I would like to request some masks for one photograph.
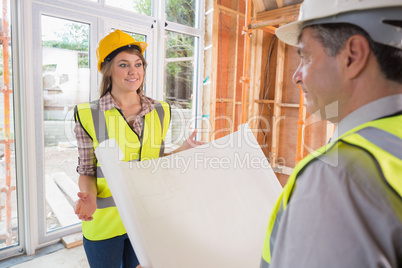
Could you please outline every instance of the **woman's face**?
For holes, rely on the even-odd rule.
[[[112,83],[112,91],[132,92],[136,92],[138,88],[142,85],[144,78],[144,68],[142,60],[137,55],[130,53],[126,51],[123,51],[116,55],[112,63],[111,73]]]

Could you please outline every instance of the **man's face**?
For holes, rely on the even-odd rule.
[[[319,110],[321,111],[321,116],[325,116],[327,114],[329,107],[334,107],[339,99],[340,90],[342,81],[340,78],[339,61],[337,56],[333,57],[328,56],[324,48],[318,40],[314,37],[313,33],[314,29],[307,27],[303,31],[299,44],[298,52],[301,58],[300,64],[293,76],[293,80],[296,84],[300,84],[305,94],[307,110],[311,115]]]

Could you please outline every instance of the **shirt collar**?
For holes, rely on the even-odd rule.
[[[121,110],[116,103],[113,98],[110,92],[107,92],[105,95],[100,98],[99,103],[101,111],[106,111],[111,109],[115,107],[120,110]]]
[[[115,108],[119,110],[122,110],[117,104],[113,98],[110,92],[107,92],[105,95],[100,98],[99,103],[101,111],[106,111]],[[142,95],[141,97],[140,95],[141,106],[142,104],[142,110],[139,115],[142,116],[150,112],[154,109],[155,104],[159,102],[155,100],[145,96],[146,95]]]
[[[397,95],[388,96],[369,103],[359,108],[348,115],[343,119],[339,123],[335,130],[334,134],[331,140],[335,140],[350,130],[362,124],[384,117],[394,114],[402,110],[402,94],[395,94]]]

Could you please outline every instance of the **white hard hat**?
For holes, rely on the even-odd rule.
[[[295,46],[298,44],[298,36],[303,28],[310,25],[332,23],[349,23],[358,26],[366,31],[374,41],[380,43],[402,49],[402,0],[304,0],[301,6],[298,21],[287,24],[277,29],[276,34],[279,39],[288,44]]]

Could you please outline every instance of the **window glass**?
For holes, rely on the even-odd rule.
[[[195,20],[196,16],[195,15],[198,10],[196,10],[195,0],[166,0],[165,5],[165,10],[168,22],[169,21],[174,22],[188,26],[193,27],[195,27],[196,23]]]
[[[12,75],[12,55],[11,38],[10,1],[2,1],[1,5],[2,7],[0,17],[2,24],[0,31],[0,40],[1,44],[0,57],[0,191],[0,250],[11,246],[19,244],[17,200],[16,187],[17,188],[15,167],[16,165],[15,161],[16,157],[15,153],[14,132],[13,92]]]
[[[166,34],[165,85],[164,92],[164,100],[172,105],[172,117],[169,136],[170,140],[166,140],[167,143],[172,143],[175,145],[181,145],[183,141],[187,138],[188,132],[192,122],[193,91],[194,85],[194,54],[196,38],[188,35],[167,31]]]
[[[78,152],[73,130],[75,125],[73,117],[73,107],[77,104],[89,101],[90,91],[89,41],[89,25],[73,21],[42,15],[42,74],[44,117],[44,138],[45,166],[46,220],[48,232],[63,227],[69,226],[80,222],[73,210],[73,203],[77,200],[78,185],[78,175],[76,171]]]
[[[120,8],[125,10],[134,12],[150,16],[152,13],[152,0],[145,0],[141,1],[135,0],[105,0],[105,4],[110,6]]]

